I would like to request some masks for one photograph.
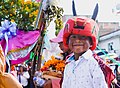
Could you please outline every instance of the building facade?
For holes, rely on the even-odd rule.
[[[120,58],[120,29],[119,29],[115,31],[113,31],[105,35],[101,36],[100,37],[98,45],[103,49],[107,50],[108,52],[112,52],[116,53]]]

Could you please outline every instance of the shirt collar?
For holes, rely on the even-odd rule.
[[[82,56],[79,56],[80,59],[82,57],[87,60],[90,58],[88,57],[91,57],[93,53],[92,52],[89,48]],[[69,56],[71,57],[67,59],[66,62],[74,61],[74,53],[73,53]]]
[[[86,51],[82,56],[84,59],[89,59],[92,55],[93,54],[91,50],[90,49]],[[80,57],[79,56],[79,58],[80,58]]]

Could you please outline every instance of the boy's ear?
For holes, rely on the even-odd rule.
[[[69,34],[66,44],[67,42],[67,46],[69,43],[69,39],[70,35]]]
[[[92,39],[93,38],[89,37],[89,41],[91,46],[93,45]]]
[[[91,47],[93,44],[93,42],[91,40],[90,43]]]
[[[67,43],[68,46],[69,42],[69,40],[68,38],[66,43]]]

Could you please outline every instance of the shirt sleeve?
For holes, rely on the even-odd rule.
[[[29,73],[28,72],[27,70],[26,72],[24,72],[23,76],[27,79],[31,78],[30,77]]]
[[[98,61],[91,61],[90,67],[91,75],[93,79],[93,84],[94,88],[108,88],[107,83],[106,83],[104,75],[100,67],[97,62]]]

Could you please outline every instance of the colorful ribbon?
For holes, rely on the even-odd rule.
[[[6,43],[5,54],[6,57],[8,50],[8,39],[11,38],[11,37],[16,35],[16,29],[17,31],[16,27],[16,23],[15,22],[11,22],[7,20],[3,20],[5,21],[1,22],[0,33],[0,40],[5,39]],[[6,59],[6,63],[7,61],[9,68],[10,66],[10,64],[8,59]],[[10,69],[8,69],[8,72],[10,72]]]
[[[5,21],[1,22],[0,33],[0,38],[1,40],[4,39],[6,40],[6,44],[5,55],[7,55],[8,47],[8,39],[12,37],[12,36],[16,36],[16,29],[17,31],[16,27],[16,23],[15,22],[11,22],[7,20],[3,20]]]
[[[106,54],[104,50],[102,50],[98,45],[97,48],[103,52],[105,56],[109,58],[109,59],[113,61],[113,63],[116,63],[119,67],[120,65],[119,61],[118,63],[114,58],[112,58],[107,54]]]

